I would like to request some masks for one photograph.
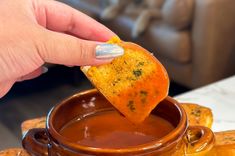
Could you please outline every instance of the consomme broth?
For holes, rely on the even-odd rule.
[[[104,111],[87,116],[81,119],[81,118],[72,121],[67,124],[60,130],[60,134],[65,137],[70,141],[78,144],[91,147],[102,148],[115,148],[113,149],[121,148],[125,148],[138,145],[144,144],[152,141],[157,140],[168,134],[168,133],[175,128],[166,120],[160,117],[154,115],[150,115],[143,123],[136,125],[127,120],[127,119],[115,110],[110,110],[108,111]]]

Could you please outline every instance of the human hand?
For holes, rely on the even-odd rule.
[[[68,66],[85,65],[94,65],[109,62],[114,57],[122,55],[123,51],[115,47],[116,49],[116,53],[109,54],[110,50],[106,51],[108,53],[96,53],[96,48],[98,44],[101,44],[100,48],[102,49],[102,43],[108,40],[115,35],[111,30],[80,12],[66,5],[56,1],[46,0],[0,0],[0,19],[1,23],[0,28],[0,72],[0,97],[6,94],[15,82],[33,78],[39,76],[43,71],[42,66],[45,62],[59,64],[63,64]]]

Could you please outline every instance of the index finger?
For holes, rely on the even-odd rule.
[[[55,1],[51,1],[45,0],[47,1],[38,1],[34,4],[35,12],[36,17],[39,24],[50,30],[60,32],[67,32],[76,36],[84,39],[91,40],[99,41],[103,42],[108,40],[116,34],[112,32],[112,31],[103,25],[86,15],[81,12],[80,12],[73,8],[62,3]]]

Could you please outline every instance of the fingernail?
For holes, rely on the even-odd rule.
[[[96,58],[99,59],[108,59],[120,56],[124,54],[124,49],[121,47],[115,44],[101,44],[97,46],[96,49]]]
[[[44,66],[42,66],[42,74],[44,74],[48,72],[48,68]]]

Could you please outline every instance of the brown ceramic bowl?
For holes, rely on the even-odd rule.
[[[128,155],[154,156],[158,155],[162,156],[192,154],[204,154],[212,148],[214,143],[214,135],[212,131],[205,127],[198,126],[192,127],[188,127],[187,117],[185,112],[178,102],[170,97],[168,97],[161,102],[151,113],[168,120],[175,128],[168,134],[162,138],[145,144],[121,149],[95,148],[85,146],[70,142],[65,138],[59,134],[60,129],[67,123],[78,116],[83,116],[87,114],[94,113],[101,110],[114,109],[110,103],[95,89],[90,90],[78,93],[66,99],[52,109],[47,116],[47,122],[46,129],[31,129],[24,137],[22,143],[23,147],[32,155],[45,156],[49,155],[52,156],[104,156],[130,156]],[[92,99],[93,105],[89,104]]]

